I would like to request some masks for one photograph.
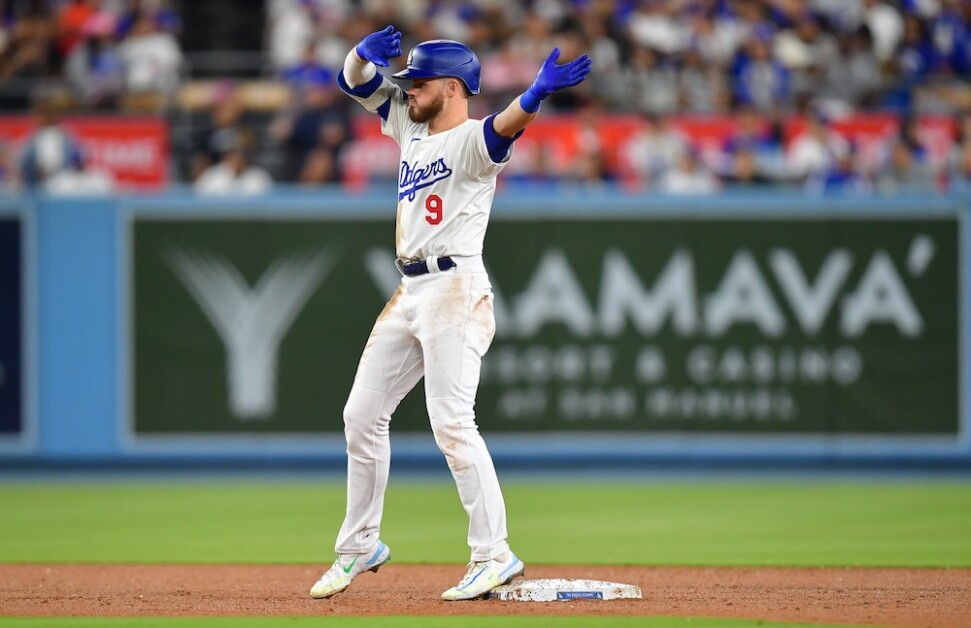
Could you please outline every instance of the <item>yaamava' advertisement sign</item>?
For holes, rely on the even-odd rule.
[[[485,244],[496,298],[497,333],[483,366],[477,409],[478,423],[490,431],[557,431],[905,435],[956,435],[959,428],[959,222],[956,216],[867,216],[827,214],[815,217],[731,216],[493,221]],[[399,280],[386,224],[382,221],[202,219],[139,219],[133,224],[133,427],[136,434],[209,433],[340,433],[343,405],[370,327]],[[420,386],[400,407],[392,423],[394,431],[428,430]]]

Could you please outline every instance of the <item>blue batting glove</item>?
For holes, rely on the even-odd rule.
[[[541,102],[551,94],[558,90],[577,85],[584,80],[589,72],[592,63],[589,57],[585,54],[571,61],[557,66],[556,61],[560,54],[560,48],[554,48],[544,63],[533,83],[521,97],[520,103],[524,110],[530,113],[538,111]]]
[[[402,54],[401,43],[401,32],[396,30],[390,25],[384,29],[366,36],[356,47],[356,52],[361,58],[371,62],[378,66],[386,67],[390,65],[389,60]]]

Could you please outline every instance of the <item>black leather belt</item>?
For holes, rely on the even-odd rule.
[[[412,277],[423,275],[429,273],[430,271],[426,260],[408,261],[404,261],[400,260],[396,260],[396,265],[401,273],[405,276]],[[446,256],[437,258],[437,266],[440,271],[446,271],[456,267],[457,265],[451,257]]]

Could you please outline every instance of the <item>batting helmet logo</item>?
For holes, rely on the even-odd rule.
[[[430,40],[417,45],[409,52],[406,69],[392,75],[396,78],[412,79],[423,78],[454,77],[462,81],[471,94],[479,94],[481,66],[478,58],[473,51],[460,42],[449,40]]]

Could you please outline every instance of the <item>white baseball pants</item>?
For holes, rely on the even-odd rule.
[[[404,279],[377,319],[365,347],[344,412],[348,460],[347,511],[334,549],[339,553],[361,553],[372,550],[378,539],[390,466],[390,418],[399,403],[424,375],[427,410],[435,440],[447,460],[469,520],[468,540],[472,561],[484,561],[501,556],[508,550],[505,505],[492,459],[475,422],[474,403],[480,375],[481,359],[491,343],[495,330],[491,285],[480,256],[456,258],[458,265],[455,269]]]

